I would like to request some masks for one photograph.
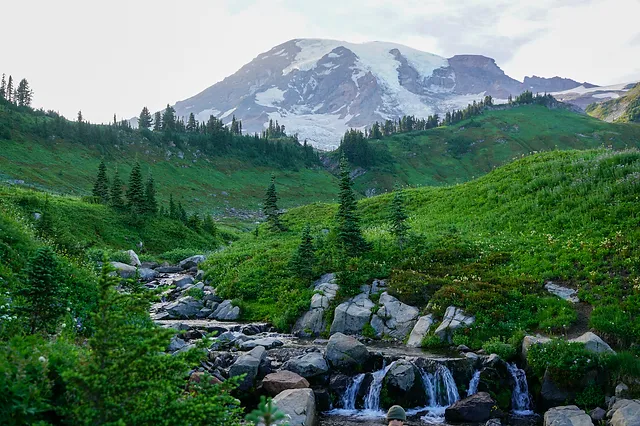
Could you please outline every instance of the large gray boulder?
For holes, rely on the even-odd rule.
[[[624,399],[616,401],[607,414],[610,426],[640,426],[640,402],[637,400]]]
[[[545,289],[551,293],[564,300],[568,301],[572,303],[578,303],[579,299],[577,295],[577,290],[562,286],[556,284],[552,282],[547,282],[545,285]]]
[[[287,389],[277,395],[272,401],[275,406],[288,417],[287,423],[291,426],[312,426],[316,424],[316,408],[314,392],[308,388],[303,389]]]
[[[380,295],[379,303],[381,306],[371,320],[371,324],[375,331],[378,337],[389,336],[399,340],[404,340],[414,327],[417,322],[419,314],[419,310],[412,306],[402,303],[396,298],[385,292]]]
[[[446,311],[442,322],[435,331],[435,334],[441,338],[441,340],[445,340],[451,342],[453,332],[459,329],[463,329],[471,325],[475,322],[475,317],[466,315],[463,310],[450,305]]]
[[[475,423],[484,422],[490,419],[494,413],[493,407],[496,406],[496,403],[487,392],[479,392],[456,402],[445,410],[445,420],[448,422],[464,422]]]
[[[335,309],[334,318],[330,330],[330,334],[338,333],[353,334],[357,334],[361,333],[365,325],[369,324],[372,314],[372,309],[375,305],[369,298],[367,294],[362,293],[341,304]]]
[[[570,391],[559,386],[553,380],[550,373],[546,371],[543,378],[540,394],[540,400],[542,407],[547,408],[561,406],[567,402],[565,401],[572,401],[575,397],[575,392]]]
[[[240,350],[247,351],[252,349],[258,346],[262,346],[266,349],[270,349],[285,345],[282,341],[276,338],[272,337],[266,337],[264,338],[244,341],[239,345]]]
[[[134,266],[129,265],[119,262],[110,262],[112,266],[115,270],[117,275],[124,279],[134,278],[136,276],[137,268]]]
[[[210,318],[222,321],[233,321],[237,320],[240,316],[240,308],[237,306],[233,306],[231,300],[225,300],[217,306],[213,313],[208,317]]]
[[[176,301],[169,304],[165,306],[165,310],[170,314],[172,318],[185,319],[196,318],[199,312],[204,306],[201,301],[190,296],[186,296],[181,298]]]
[[[338,369],[344,369],[346,370],[356,368],[365,364],[369,357],[369,353],[365,345],[361,343],[354,338],[340,333],[332,335],[326,347],[326,358],[330,365]]]
[[[157,278],[159,274],[158,272],[152,269],[148,268],[139,268],[138,271],[141,280],[148,282],[153,280]]]
[[[190,275],[178,275],[180,276],[176,276],[173,280],[173,284],[178,288],[181,289],[193,284],[194,282],[194,278]]]
[[[593,426],[593,423],[589,415],[574,405],[569,406],[563,406],[552,408],[544,414],[544,426]]]
[[[272,396],[277,395],[283,391],[289,389],[294,389],[309,388],[310,386],[309,382],[304,378],[293,372],[284,370],[266,375],[262,381],[262,386],[264,390]]]
[[[249,390],[255,383],[261,364],[265,362],[266,358],[266,351],[264,347],[258,346],[247,353],[239,357],[230,368],[229,373],[229,377],[235,377],[246,373],[246,375],[238,387],[242,391]]]
[[[167,351],[172,353],[177,351],[187,346],[187,343],[182,339],[177,336],[173,336],[171,340],[169,345],[167,349]]]
[[[416,348],[421,346],[422,341],[429,331],[434,322],[433,315],[429,314],[418,318],[418,320],[410,334],[407,342],[407,346]]]
[[[129,265],[136,267],[140,267],[142,266],[138,256],[133,250],[129,250],[124,253],[130,258]]]
[[[284,370],[288,370],[296,373],[303,377],[308,378],[324,375],[329,372],[329,366],[326,360],[322,354],[318,352],[311,352],[304,355],[287,360],[282,367]]]
[[[325,316],[325,312],[329,307],[331,302],[335,297],[339,288],[335,281],[335,274],[326,274],[314,283],[314,293],[311,300],[310,308],[295,324],[292,331],[293,334],[302,337],[308,337],[317,336],[326,329]]]
[[[601,338],[595,334],[591,332],[587,332],[582,335],[576,338],[568,340],[572,342],[584,343],[586,350],[594,353],[610,353],[615,354],[615,351],[605,342]]]
[[[410,390],[414,385],[416,378],[415,366],[408,361],[404,360],[398,360],[391,365],[384,379],[387,384],[399,390],[406,392]]]
[[[198,265],[206,260],[206,257],[203,255],[195,255],[181,261],[178,265],[182,270],[187,270],[192,268]]]

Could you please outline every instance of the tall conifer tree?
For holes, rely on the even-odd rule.
[[[160,112],[156,112],[154,116],[153,129],[155,131],[161,131],[162,129],[162,116]]]
[[[119,173],[117,167],[116,168],[111,186],[110,197],[110,205],[115,208],[120,209],[124,207],[123,192],[123,183],[119,176]]]
[[[338,241],[343,252],[343,254],[349,257],[355,257],[368,249],[368,245],[362,236],[359,224],[359,219],[356,211],[357,207],[355,196],[352,189],[353,185],[347,160],[343,154],[340,162],[341,176],[340,182],[339,207],[336,219],[338,226]]]
[[[156,214],[158,209],[158,206],[156,198],[156,194],[155,183],[150,171],[146,184],[145,189],[145,194],[146,206],[145,210],[147,213]]]
[[[170,218],[175,220],[179,219],[179,212],[176,205],[172,194],[170,194],[169,207],[169,216]]]
[[[392,200],[389,213],[392,234],[396,237],[396,240],[401,250],[405,241],[409,227],[406,223],[408,217],[405,210],[404,204],[404,200],[402,195],[402,191],[397,187]]]
[[[145,209],[146,204],[144,187],[140,164],[137,161],[130,174],[129,183],[126,194],[128,206],[132,213],[140,214],[145,212],[146,208]]]
[[[152,118],[150,113],[147,107],[145,106],[142,110],[139,116],[138,121],[138,125],[140,129],[143,129],[148,130],[151,126],[152,122]]]
[[[301,241],[290,263],[291,270],[299,277],[305,280],[311,280],[313,277],[313,268],[315,264],[315,250],[313,244],[313,240],[310,229],[310,225],[307,223],[303,229],[301,236]]]
[[[189,132],[194,132],[196,131],[198,126],[193,113],[190,113],[187,124],[186,129]]]
[[[282,231],[285,229],[281,221],[280,216],[280,211],[277,205],[277,201],[278,199],[275,184],[275,177],[273,174],[271,177],[271,182],[266,192],[264,205],[263,208],[263,212],[266,217],[270,228],[275,231]]]
[[[97,175],[92,192],[93,197],[98,197],[103,204],[108,204],[110,199],[109,194],[109,184],[107,176],[107,170],[104,161],[101,161],[99,166]]]
[[[210,214],[208,214],[204,216],[203,225],[203,230],[211,235],[216,236],[218,231],[217,227],[213,218]]]
[[[2,77],[0,84],[0,98],[6,99],[6,80],[5,75],[3,72]]]
[[[13,79],[11,75],[9,75],[8,82],[6,88],[6,90],[5,99],[10,102],[14,102],[13,95],[14,95],[13,90],[14,92],[13,83]]]

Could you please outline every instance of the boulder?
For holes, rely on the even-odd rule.
[[[398,360],[391,365],[384,379],[385,383],[400,391],[407,392],[413,387],[416,380],[416,374],[415,367],[409,361],[403,360]]]
[[[329,372],[329,366],[326,360],[322,354],[317,352],[311,352],[304,355],[290,359],[284,363],[282,368],[298,374],[303,377],[308,378],[324,375]]]
[[[616,386],[615,391],[615,397],[618,399],[624,399],[629,397],[629,387],[624,383],[620,383]]]
[[[264,347],[258,346],[247,353],[239,357],[229,369],[229,376],[234,377],[246,374],[244,378],[240,383],[238,387],[241,391],[248,391],[254,384],[259,372],[260,367],[266,360],[266,351]]]
[[[330,332],[332,334],[336,333],[355,334],[361,333],[365,325],[369,324],[372,314],[372,309],[375,305],[369,298],[367,294],[362,293],[339,305],[335,310],[334,319],[331,325]]]
[[[587,332],[582,335],[576,338],[568,340],[572,342],[584,343],[586,350],[595,353],[610,353],[615,354],[615,351],[605,342],[601,338],[595,334],[591,332]]]
[[[576,397],[574,393],[557,385],[552,379],[548,371],[546,371],[543,378],[540,394],[541,403],[544,408],[548,408],[560,406],[568,401],[572,401]]]
[[[410,334],[407,343],[407,347],[420,347],[424,338],[433,324],[433,315],[429,314],[418,318],[418,320]]]
[[[427,403],[420,373],[412,363],[406,360],[401,359],[396,361],[391,364],[383,380],[383,390],[388,395],[392,395],[394,403],[407,407],[423,406]]]
[[[606,416],[610,419],[608,424],[611,426],[640,426],[640,403],[636,400],[623,399],[615,402]]]
[[[137,254],[132,250],[129,250],[124,253],[130,258],[129,265],[137,267],[141,267],[141,263]]]
[[[269,349],[285,345],[282,341],[276,338],[270,337],[258,339],[252,340],[248,340],[241,343],[239,347],[240,350],[247,351],[252,349],[258,346],[262,346],[266,349]]]
[[[152,269],[148,268],[139,268],[138,271],[141,280],[142,280],[146,282],[152,281],[158,277],[159,273],[156,271]]]
[[[179,289],[184,288],[194,283],[194,278],[190,275],[180,275],[182,276],[178,276],[173,280],[173,284]]]
[[[380,337],[387,335],[399,340],[404,340],[414,327],[418,319],[419,313],[418,309],[412,306],[402,303],[396,298],[385,292],[380,295],[379,303],[381,306],[371,320],[371,324],[375,331],[377,336]]]
[[[545,289],[551,293],[563,299],[572,303],[578,303],[579,299],[577,295],[577,290],[555,284],[552,282],[547,282],[545,285]]]
[[[352,369],[365,364],[369,357],[369,353],[365,345],[361,343],[354,338],[340,333],[332,335],[326,347],[326,358],[331,366],[340,369]]]
[[[167,349],[168,352],[175,352],[181,349],[187,345],[187,343],[182,339],[177,336],[173,336],[171,340],[169,345]]]
[[[291,389],[285,390],[276,396],[272,401],[275,406],[288,417],[288,426],[312,426],[316,424],[316,412],[314,392],[307,387],[306,389]]]
[[[496,418],[488,420],[485,424],[485,426],[502,426],[501,420],[497,418]]]
[[[468,316],[460,309],[453,306],[449,306],[446,311],[442,322],[435,331],[435,334],[440,337],[441,340],[445,340],[451,342],[452,335],[454,331],[467,327],[475,322],[475,318],[472,316]]]
[[[522,343],[522,358],[526,361],[529,348],[533,345],[539,344],[543,344],[551,341],[550,338],[538,335],[536,336],[524,336]]]
[[[178,266],[183,270],[187,270],[197,266],[206,260],[206,257],[203,255],[197,255],[190,257],[179,262]]]
[[[180,267],[176,266],[159,266],[161,267],[157,267],[155,270],[160,273],[177,273],[182,271],[182,269]]]
[[[209,316],[211,318],[223,321],[234,321],[238,319],[240,315],[240,308],[237,306],[233,306],[231,300],[225,300],[217,306],[213,313]]]
[[[325,309],[313,309],[306,312],[295,324],[292,331],[293,334],[302,337],[307,337],[318,336],[325,328],[324,317]]]
[[[569,406],[563,406],[552,408],[544,414],[544,426],[593,426],[593,423],[590,417],[585,412],[574,405]]]
[[[201,301],[190,296],[186,296],[181,298],[176,301],[169,304],[165,306],[165,310],[174,318],[187,319],[191,318],[195,318],[200,310],[204,307],[202,301]]]
[[[117,275],[124,279],[135,278],[137,271],[136,267],[119,262],[110,262],[112,266],[116,271]]]
[[[331,302],[335,297],[339,288],[335,281],[335,274],[326,274],[314,283],[314,293],[311,300],[310,306],[310,310],[305,313],[295,324],[292,331],[293,334],[302,337],[308,337],[317,336],[326,329],[325,316],[325,310],[329,308]]]
[[[496,403],[487,392],[479,392],[456,402],[445,410],[445,420],[448,422],[468,422],[473,423],[484,422],[492,418],[493,408],[496,404]]]
[[[309,388],[310,386],[309,382],[304,378],[293,372],[284,370],[269,374],[263,379],[262,384],[263,389],[272,396],[277,395],[283,391],[289,389],[294,389]]]
[[[589,415],[593,422],[597,423],[603,421],[606,417],[606,412],[603,408],[597,407],[590,412]]]

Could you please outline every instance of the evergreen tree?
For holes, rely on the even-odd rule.
[[[201,221],[199,215],[195,212],[190,216],[189,217],[187,222],[187,226],[196,232],[200,232],[202,227]]]
[[[118,425],[183,424],[195,426],[216,425],[239,426],[239,412],[238,401],[230,394],[234,383],[233,379],[220,385],[211,385],[209,377],[205,376],[199,381],[190,381],[185,391],[185,376],[202,358],[201,352],[195,350],[169,357],[165,352],[173,335],[171,331],[154,325],[149,316],[150,299],[143,294],[116,291],[117,278],[112,276],[112,267],[108,262],[104,262],[99,282],[98,306],[92,318],[94,331],[88,342],[88,350],[81,352],[77,367],[66,371],[63,376],[66,383],[69,408],[69,423],[83,425]]]
[[[266,192],[264,205],[263,208],[263,212],[266,217],[268,223],[271,230],[276,231],[284,231],[285,229],[280,219],[281,214],[277,204],[278,199],[275,184],[275,177],[273,174],[271,177],[271,182]]]
[[[162,117],[162,131],[172,131],[176,130],[176,120],[175,111],[168,103]]]
[[[6,78],[4,73],[3,72],[0,86],[0,98],[5,99],[6,99]]]
[[[84,121],[82,113],[82,111],[80,110],[77,115],[77,122],[79,123],[83,123]]]
[[[286,419],[288,417],[283,413],[274,405],[272,405],[272,399],[270,398],[266,399],[265,396],[261,396],[258,408],[254,410],[246,416],[246,420],[255,425],[271,426],[280,425],[284,425],[281,421]]]
[[[169,216],[171,219],[178,220],[179,218],[179,211],[174,201],[173,196],[174,195],[170,194],[169,209]]]
[[[29,86],[27,79],[22,79],[19,83],[18,87],[16,91],[17,95],[16,102],[18,106],[25,107],[30,107],[32,101],[33,93]]]
[[[189,132],[194,132],[196,131],[198,126],[193,113],[190,113],[187,124],[186,129]]]
[[[123,183],[119,176],[118,168],[116,168],[111,186],[110,197],[110,205],[115,208],[119,209],[123,208],[125,204],[123,198]]]
[[[294,274],[303,279],[310,281],[313,277],[313,268],[315,264],[315,250],[313,244],[313,239],[310,230],[310,225],[307,223],[303,229],[300,244],[291,260],[290,267]]]
[[[142,110],[139,116],[138,121],[138,127],[141,129],[148,130],[151,126],[152,122],[152,118],[150,113],[147,107],[145,106]]]
[[[92,192],[92,196],[99,198],[103,204],[109,204],[109,184],[107,176],[107,170],[104,161],[101,161],[98,169],[98,173],[96,178]]]
[[[408,217],[405,210],[404,201],[401,190],[396,189],[390,208],[390,214],[389,214],[391,226],[391,233],[394,235],[399,246],[402,249],[409,227],[406,223]]]
[[[153,129],[155,131],[161,131],[162,129],[162,117],[160,112],[156,112],[154,116]]]
[[[178,204],[177,208],[178,216],[179,219],[182,223],[187,224],[188,222],[188,216],[186,212],[186,211],[182,205],[181,201],[179,201]]]
[[[203,225],[203,230],[209,234],[213,236],[216,236],[218,232],[217,226],[214,221],[212,215],[208,214],[204,216]]]
[[[66,289],[60,271],[58,259],[54,251],[49,247],[44,246],[38,249],[30,260],[27,270],[27,279],[18,293],[24,298],[24,305],[19,309],[28,319],[28,326],[31,334],[42,331],[49,333],[54,333],[60,320],[65,313],[68,302]]]
[[[13,83],[13,79],[11,75],[10,74],[6,88],[6,92],[5,97],[6,100],[13,103],[14,101],[13,96],[14,92]]]
[[[158,204],[156,199],[156,195],[155,182],[150,171],[146,184],[145,189],[145,195],[144,193],[146,203],[145,204],[145,212],[152,214],[156,214],[158,210]]]
[[[144,213],[146,209],[145,207],[146,203],[143,179],[139,162],[136,162],[130,174],[129,183],[126,194],[128,207],[132,213],[139,214]]]
[[[357,206],[354,194],[352,190],[352,182],[347,160],[343,154],[340,164],[341,174],[339,200],[339,207],[336,219],[338,228],[338,241],[344,255],[348,257],[355,257],[368,249],[368,245],[362,236],[359,225],[359,219],[356,212]]]

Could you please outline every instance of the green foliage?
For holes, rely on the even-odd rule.
[[[275,177],[276,176],[272,175],[270,184],[266,191],[263,209],[263,213],[266,217],[266,219],[270,229],[273,231],[281,231],[285,230],[280,218],[281,214],[280,210],[277,205],[278,198],[277,196],[275,184]]]
[[[628,345],[633,342],[637,342],[640,335],[640,321],[638,309],[629,309],[623,304],[615,303],[617,304],[603,304],[595,306],[590,319],[590,326],[599,332],[606,338],[617,342],[623,345]]]
[[[110,205],[116,209],[120,209],[124,208],[125,204],[123,197],[123,183],[119,176],[118,169],[116,168],[111,186],[110,193]]]
[[[368,324],[365,324],[362,330],[362,336],[373,339],[377,338],[376,332],[374,328],[370,325],[372,324],[366,323]]]
[[[338,211],[336,217],[337,226],[338,244],[340,248],[346,257],[356,257],[369,248],[361,233],[357,211],[357,206],[354,194],[352,188],[353,183],[350,176],[350,172],[346,158],[342,157],[340,165],[340,190]]]
[[[131,212],[135,214],[145,214],[147,205],[146,204],[145,193],[140,163],[136,162],[131,172],[129,179],[129,183],[126,194],[127,201],[127,205]]]
[[[598,354],[587,351],[582,343],[573,343],[562,340],[554,340],[544,344],[534,345],[530,347],[527,353],[527,360],[535,375],[541,379],[547,370],[555,382],[563,386],[570,388],[578,386],[588,371],[595,370],[600,367],[602,363]]]
[[[440,339],[440,337],[432,334],[429,334],[423,337],[421,344],[421,347],[425,349],[439,349],[444,347],[448,345]]]
[[[193,287],[189,289],[184,293],[188,296],[190,296],[198,300],[202,300],[204,296],[204,291],[201,289],[194,287]]]
[[[108,204],[110,199],[109,188],[109,184],[107,176],[107,170],[104,161],[101,161],[98,169],[98,173],[93,187],[92,194],[93,196],[98,198],[104,204]]]
[[[582,390],[576,394],[575,401],[578,406],[588,412],[592,410],[597,407],[605,407],[605,395],[603,391],[602,387],[595,384],[590,384]]]
[[[246,416],[246,420],[256,425],[272,426],[279,425],[286,426],[288,423],[283,420],[286,419],[285,414],[278,410],[276,406],[272,405],[272,398],[267,399],[263,396],[261,396],[258,407]]]
[[[300,245],[298,247],[291,260],[290,267],[294,274],[303,280],[310,281],[314,275],[313,269],[315,264],[315,250],[309,224],[306,224],[302,232]]]
[[[158,255],[159,258],[168,262],[171,264],[176,264],[185,259],[202,253],[202,251],[197,249],[189,248],[177,248],[162,253]]]
[[[396,190],[394,194],[390,208],[390,215],[391,232],[395,237],[400,248],[402,249],[409,227],[406,221],[408,217],[405,210],[403,197],[402,196],[402,191]]]
[[[156,198],[156,193],[155,182],[151,173],[150,172],[145,186],[144,196],[145,200],[145,213],[156,214],[158,210],[158,204]]]
[[[622,381],[631,385],[636,391],[640,390],[637,385],[635,387],[636,378],[640,377],[640,359],[636,354],[625,351],[614,354],[608,354],[603,357],[603,364],[606,370],[610,374],[612,383],[618,383]]]
[[[482,349],[483,349],[489,354],[495,353],[502,359],[506,361],[512,360],[516,355],[516,349],[511,344],[503,342],[498,337],[493,337],[482,345]]]

